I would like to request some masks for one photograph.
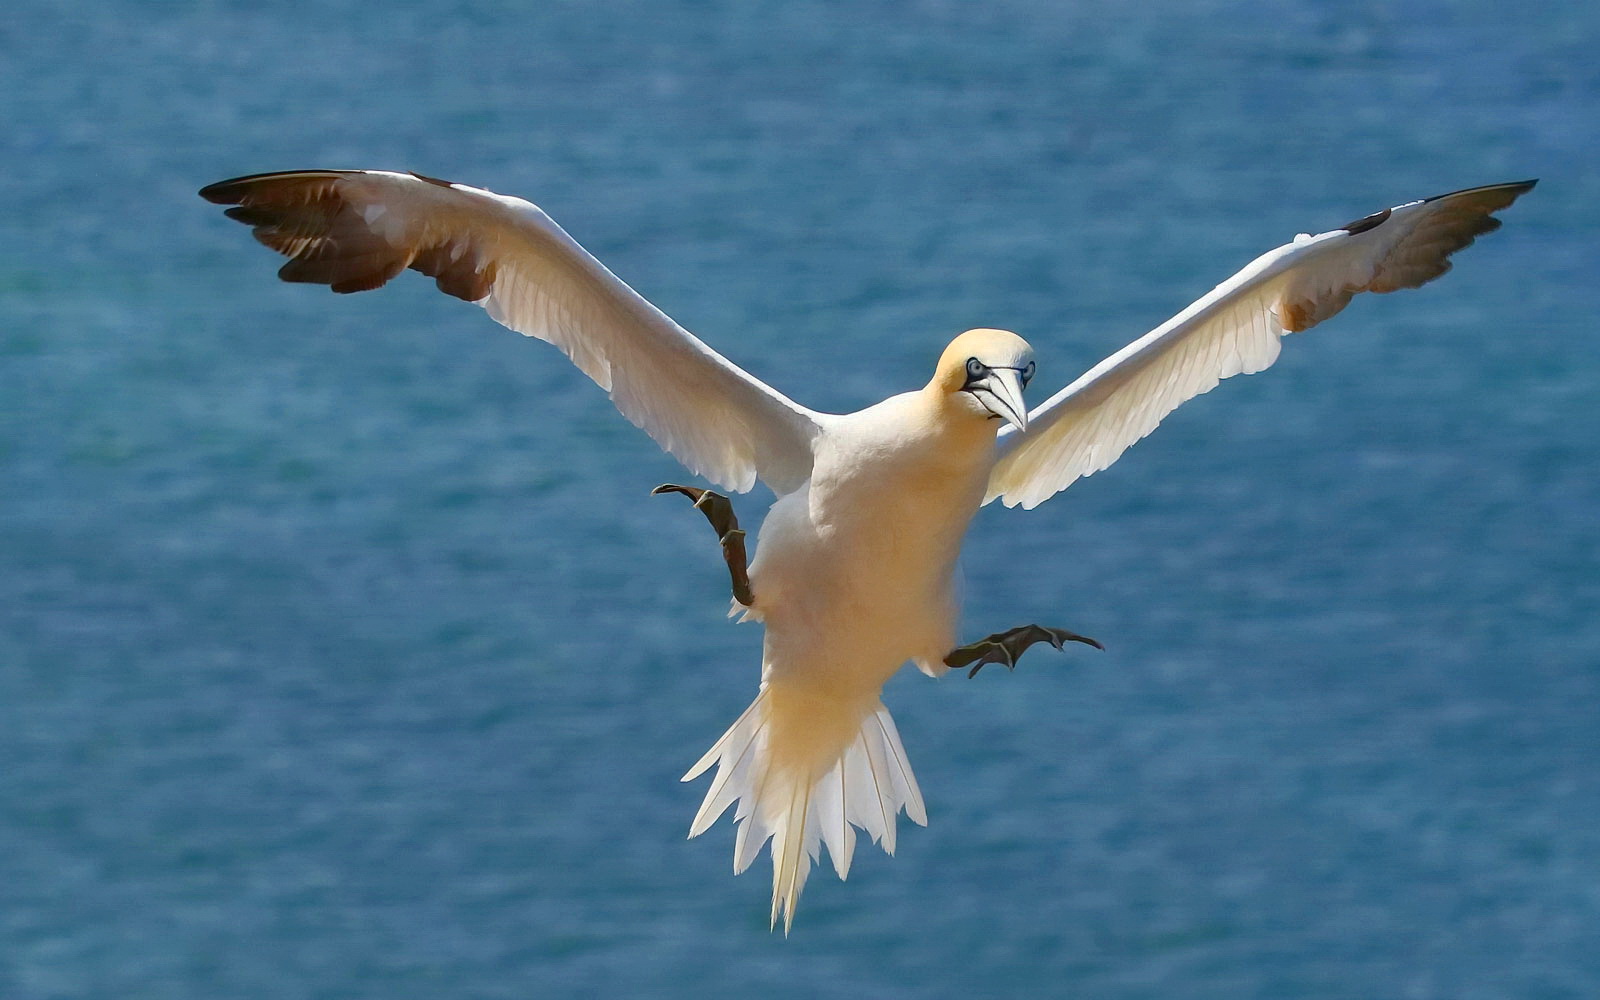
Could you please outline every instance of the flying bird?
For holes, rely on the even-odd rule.
[[[752,703],[683,779],[718,769],[689,833],[696,837],[735,805],[735,874],[747,868],[770,839],[774,871],[770,921],[789,927],[811,864],[824,844],[840,879],[848,873],[859,828],[893,854],[899,812],[925,826],[925,804],[893,721],[880,699],[883,684],[908,661],[928,675],[1015,661],[1032,644],[1099,643],[1067,630],[1029,624],[958,646],[955,565],[971,517],[988,501],[1032,508],[1084,476],[1106,468],[1177,406],[1235,374],[1259,372],[1275,362],[1283,335],[1306,330],[1342,311],[1355,294],[1417,287],[1446,273],[1451,255],[1500,225],[1492,215],[1534,187],[1535,180],[1473,188],[1401,205],[1268,251],[1168,321],[1102,362],[1030,411],[1023,399],[1036,367],[1032,347],[1014,332],[971,329],[947,344],[927,384],[847,415],[813,411],[745,372],[666,316],[583,249],[541,209],[524,200],[412,173],[369,170],[320,170],[260,174],[219,182],[199,191],[289,260],[278,273],[284,281],[320,283],[341,294],[378,288],[409,268],[434,278],[440,291],[478,305],[509,329],[552,343],[607,392],[619,410],[694,473],[733,493],[764,483],[776,497],[759,530],[753,562],[728,496],[702,487],[668,484],[656,491],[688,496],[713,525],[729,570],[735,615],[765,624],[760,686]]]

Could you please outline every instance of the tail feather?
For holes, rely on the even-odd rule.
[[[731,765],[720,767],[709,791],[692,823],[689,837],[695,837],[710,827],[739,796],[743,778],[749,774],[758,755],[754,752],[760,733],[752,727],[733,757]],[[692,780],[700,771],[692,771],[684,780]]]
[[[786,934],[811,866],[825,845],[841,880],[849,873],[859,827],[893,855],[896,844],[896,818],[902,807],[913,821],[926,826],[925,806],[891,716],[875,697],[863,705],[813,698],[764,685],[753,703],[682,780],[693,780],[716,762],[718,772],[690,828],[691,838],[704,832],[737,801],[734,873],[742,873],[770,839],[774,866],[771,923],[784,916]]]
[[[863,826],[891,857],[897,847],[894,797],[896,787],[889,779],[889,770],[885,750],[879,742],[870,739],[867,730],[860,735],[860,744],[863,748],[866,761],[866,773],[872,783],[872,796],[868,813],[871,821]],[[878,815],[872,815],[874,809]]]
[[[897,790],[896,794],[904,805],[908,815],[913,821],[923,826],[927,825],[926,808],[917,783],[913,775],[895,724],[887,709],[879,703],[874,717],[883,736],[883,744],[895,765],[893,773]]]
[[[791,782],[788,806],[779,824],[774,828],[772,853],[774,868],[770,923],[774,927],[781,912],[785,918],[785,933],[789,933],[797,900],[809,872],[810,862],[816,858],[814,852],[808,849],[815,835],[812,829],[815,825],[809,814],[812,788],[808,782]]]
[[[849,821],[849,761],[844,761],[842,765],[827,772],[817,784],[815,792],[818,805],[820,833],[840,880],[847,879],[855,844],[854,828]]]
[[[746,794],[752,786],[746,784],[741,792],[741,802],[734,816],[738,832],[736,836],[734,874],[739,875],[748,868],[774,831],[766,823],[759,808],[768,801],[764,796],[774,768],[761,767],[759,777],[752,776],[754,795]]]
[[[743,734],[754,735],[760,727],[752,728],[746,725],[748,719],[760,709],[765,691],[763,690],[734,723],[717,741],[690,769],[680,780],[686,782],[696,778],[723,756],[724,749],[730,741]]]

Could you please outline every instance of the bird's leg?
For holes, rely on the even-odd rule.
[[[969,678],[974,676],[988,663],[1002,663],[1010,669],[1014,668],[1022,653],[1035,643],[1047,642],[1060,651],[1066,641],[1080,642],[1100,649],[1104,648],[1097,640],[1068,631],[1031,624],[990,635],[978,641],[955,649],[943,658],[947,666],[958,669],[970,666]]]
[[[653,489],[652,494],[680,493],[690,498],[696,508],[702,512],[718,535],[724,557],[730,573],[733,596],[743,606],[752,608],[754,600],[749,581],[744,531],[739,528],[738,521],[728,497],[710,490],[672,484],[665,484]]]

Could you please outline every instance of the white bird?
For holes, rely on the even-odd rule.
[[[898,812],[925,826],[925,805],[880,690],[907,661],[935,677],[957,666],[1007,663],[1034,642],[1094,641],[1060,630],[1024,626],[957,649],[956,560],[969,520],[989,500],[1031,508],[1082,477],[1105,468],[1179,404],[1235,374],[1257,372],[1274,363],[1284,334],[1307,329],[1341,311],[1355,293],[1417,287],[1449,270],[1448,256],[1500,225],[1492,216],[1535,185],[1530,181],[1475,188],[1401,205],[1318,235],[1303,235],[1261,256],[1166,323],[1111,356],[1029,413],[1022,396],[1035,368],[1031,347],[1015,333],[969,330],[947,345],[927,385],[846,415],[810,411],[743,371],[683,329],[604,267],[536,206],[526,201],[414,174],[382,171],[303,171],[249,176],[214,184],[199,192],[291,260],[278,272],[285,281],[329,284],[335,293],[376,289],[409,267],[433,277],[443,292],[480,305],[506,327],[554,344],[609,394],[620,411],[693,472],[733,492],[764,482],[777,496],[760,530],[756,559],[745,567],[743,537],[724,496],[690,487],[662,487],[690,495],[719,531],[735,589],[734,612],[765,624],[761,683],[754,701],[683,779],[718,770],[689,834],[699,835],[736,802],[735,873],[744,871],[770,838],[774,868],[771,921],[783,914],[787,931],[811,863],[824,843],[840,878],[848,874],[858,827],[893,854]]]

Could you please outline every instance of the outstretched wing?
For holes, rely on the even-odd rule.
[[[251,226],[258,241],[290,258],[278,274],[284,281],[326,284],[340,294],[378,288],[409,267],[435,278],[440,291],[479,305],[504,326],[555,345],[609,394],[621,412],[695,473],[736,492],[750,489],[758,477],[780,494],[798,488],[810,475],[816,415],[743,371],[682,328],[604,267],[534,204],[484,190],[410,174],[384,171],[299,171],[242,177],[207,186],[199,194],[211,202],[234,205],[226,215]]]
[[[1110,466],[1129,446],[1151,432],[1175,407],[1235,374],[1261,372],[1277,359],[1283,334],[1306,330],[1341,311],[1359,291],[1387,292],[1423,285],[1450,270],[1449,256],[1500,225],[1490,214],[1505,208],[1536,184],[1533,180],[1464,190],[1385,210],[1321,235],[1303,236],[1260,257],[1178,315],[1093,368],[1031,413],[1027,433],[1002,432],[986,499],[1032,508],[1082,477]]]

